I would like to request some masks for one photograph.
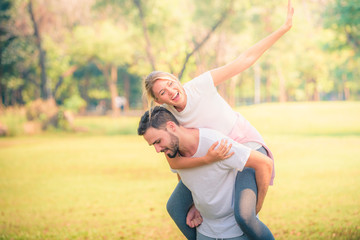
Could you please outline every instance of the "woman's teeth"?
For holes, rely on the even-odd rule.
[[[172,99],[173,100],[177,97],[179,93],[177,92]]]

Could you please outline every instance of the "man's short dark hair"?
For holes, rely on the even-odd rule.
[[[152,127],[158,129],[166,129],[166,122],[171,121],[175,123],[179,126],[179,123],[172,113],[164,107],[157,106],[145,112],[141,118],[139,124],[138,131],[138,135],[144,135],[148,128]]]

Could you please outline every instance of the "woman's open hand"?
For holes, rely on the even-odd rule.
[[[294,12],[294,9],[292,5],[291,0],[288,0],[288,4],[287,17],[285,22],[283,26],[287,31],[291,29],[292,25],[292,20]]]
[[[205,157],[207,163],[211,163],[229,158],[230,157],[235,153],[233,152],[229,153],[230,150],[232,146],[232,143],[228,144],[228,140],[224,139],[222,139],[219,145],[219,141],[215,142],[209,149],[206,156]]]

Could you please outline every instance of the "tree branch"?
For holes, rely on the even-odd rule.
[[[195,43],[194,49],[191,52],[187,53],[184,61],[183,66],[179,74],[178,75],[179,80],[181,79],[184,72],[186,68],[186,66],[191,56],[195,53],[208,41],[211,36],[215,31],[225,20],[232,8],[233,2],[233,0],[231,0],[227,9],[225,9],[221,16],[218,20],[211,28],[210,30],[204,38],[199,43]]]
[[[133,0],[133,2],[137,8],[139,12],[139,15],[142,26],[142,28],[146,43],[146,53],[149,61],[151,65],[153,71],[157,70],[156,69],[156,66],[154,57],[152,53],[152,47],[150,39],[148,32],[147,25],[145,21],[145,18],[142,7],[141,0]]]
[[[62,85],[64,78],[69,76],[71,75],[77,70],[78,66],[74,65],[75,66],[72,66],[59,77],[59,79],[56,84],[53,92],[54,96],[56,96],[57,91],[60,86]]]
[[[344,28],[346,35],[346,37],[348,44],[353,46],[356,50],[360,48],[360,41],[357,40],[346,28],[346,27]]]
[[[50,89],[48,85],[48,81],[47,77],[45,63],[46,65],[46,54],[42,46],[42,41],[37,22],[36,21],[34,14],[33,8],[33,4],[32,0],[30,0],[28,4],[28,10],[33,26],[34,30],[34,34],[36,41],[36,45],[38,49],[39,53],[39,64],[41,71],[40,75],[41,81],[41,95],[43,99],[47,99],[51,97],[51,93]]]

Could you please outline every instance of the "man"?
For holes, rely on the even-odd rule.
[[[186,128],[182,127],[171,113],[163,107],[155,107],[151,113],[148,111],[143,115],[139,123],[138,134],[143,136],[149,144],[154,146],[157,152],[163,152],[171,158],[179,154],[186,157],[200,157],[205,155],[214,142],[226,139],[232,144],[231,150],[234,154],[230,158],[210,164],[195,168],[176,170],[183,182],[192,193],[195,206],[200,213],[203,221],[197,228],[198,239],[213,239],[218,238],[227,239],[247,239],[246,236],[242,238],[243,232],[237,224],[234,215],[233,203],[234,187],[237,171],[242,171],[246,166],[254,169],[257,176],[257,187],[266,192],[269,184],[272,172],[272,160],[263,154],[252,150],[236,142],[216,131],[204,128],[194,129]]]

